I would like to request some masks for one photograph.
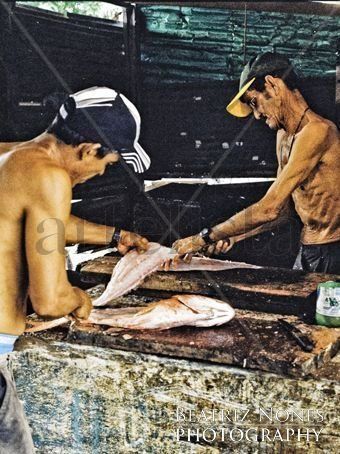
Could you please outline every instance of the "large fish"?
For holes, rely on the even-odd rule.
[[[155,329],[162,330],[182,326],[208,327],[221,325],[231,320],[235,314],[234,309],[227,303],[217,299],[193,294],[182,294],[173,296],[173,297],[155,302],[141,308],[123,308],[93,309],[88,320],[81,321],[80,323],[87,323],[99,324],[119,328],[144,330],[145,329]]]
[[[142,330],[147,329],[154,329],[163,330],[183,326],[207,327],[216,326],[226,323],[234,317],[235,313],[233,308],[227,303],[217,299],[193,294],[181,294],[157,302],[151,303],[144,307],[137,307],[97,309],[93,309],[88,319],[74,321],[73,317],[63,317],[59,319],[50,321],[28,321],[31,327],[26,329],[26,332],[36,332],[49,329],[72,321],[76,323],[84,325],[89,324],[96,324],[119,328]]]
[[[102,295],[92,303],[95,306],[103,306],[114,299],[124,295],[128,293],[139,286],[147,276],[158,270],[165,261],[173,258],[177,254],[172,249],[159,245],[161,244],[151,242],[147,251],[143,254],[138,254],[137,250],[132,250],[121,259],[114,268],[110,281]],[[196,270],[215,271],[226,270],[236,268],[260,268],[260,267],[246,263],[218,260],[205,257],[193,257],[190,263],[180,262],[175,266],[171,265],[170,271],[192,271]]]

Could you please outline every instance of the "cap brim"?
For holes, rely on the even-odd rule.
[[[252,111],[252,109],[246,104],[240,101],[240,99],[242,96],[248,89],[254,81],[256,77],[254,77],[241,88],[241,89],[228,105],[226,109],[229,113],[237,117],[247,117]]]

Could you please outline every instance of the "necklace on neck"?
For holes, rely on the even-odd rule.
[[[307,107],[302,114],[299,122],[293,134],[293,136],[290,144],[288,153],[287,162],[288,162],[292,149],[295,139],[296,134],[298,131],[304,118],[306,113],[306,112],[311,108]],[[280,151],[280,164],[281,170],[283,169],[283,165],[282,160],[283,162],[282,149],[282,144],[281,142]]]

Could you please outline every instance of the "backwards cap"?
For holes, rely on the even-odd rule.
[[[272,74],[279,70],[283,70],[287,71],[287,76],[294,68],[291,63],[285,56],[278,54],[267,52],[266,53],[260,54],[256,57],[252,58],[245,66],[240,77],[239,91],[237,94],[228,105],[226,109],[232,115],[239,117],[247,117],[252,111],[251,107],[241,101],[240,99],[249,88],[255,80],[257,78]]]
[[[140,131],[140,125],[141,121],[139,113],[135,106],[123,95],[112,89],[105,87],[92,87],[70,95],[65,101],[48,130],[67,144],[76,145],[85,142],[102,143],[101,154],[107,154],[113,152],[119,152],[128,165],[132,166],[135,173],[142,173],[150,167],[151,161],[148,155],[138,142]]]

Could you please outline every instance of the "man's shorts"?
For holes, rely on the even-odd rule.
[[[26,418],[24,414],[23,407],[18,397],[13,377],[7,366],[7,359],[8,355],[0,355],[0,454],[32,454],[35,452],[31,434]]]
[[[301,245],[293,269],[302,270],[309,272],[321,272],[340,275],[340,241],[317,245]]]

